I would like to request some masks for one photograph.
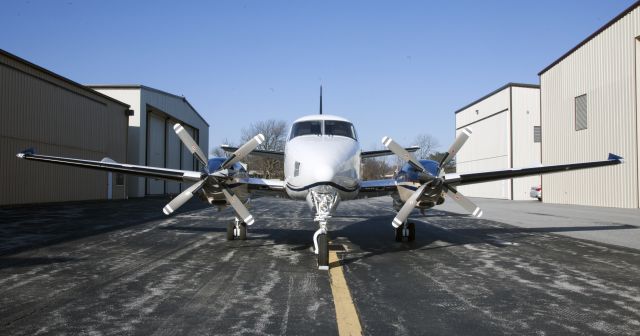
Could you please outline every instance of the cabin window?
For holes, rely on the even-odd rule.
[[[315,121],[303,121],[293,124],[290,139],[300,136],[307,135],[322,135],[322,125],[321,121],[317,120]]]
[[[343,121],[329,120],[325,120],[325,135],[340,136],[348,137],[356,140],[354,126],[350,123]]]

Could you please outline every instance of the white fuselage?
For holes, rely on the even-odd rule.
[[[290,133],[285,147],[284,158],[284,170],[286,193],[293,199],[306,200],[310,190],[333,190],[337,192],[340,200],[348,200],[353,199],[357,196],[360,185],[360,146],[354,131],[347,136],[341,135],[331,134],[331,122],[338,122],[348,123],[352,127],[348,120],[339,117],[327,115],[312,115],[295,120],[291,131],[295,133],[296,123],[308,121],[323,123],[321,133],[297,135]],[[326,133],[324,124],[327,120]]]

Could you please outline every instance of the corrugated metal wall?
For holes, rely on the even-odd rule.
[[[600,206],[634,208],[639,206],[638,135],[637,96],[636,92],[638,71],[636,67],[637,39],[640,34],[640,9],[637,8],[581,47],[559,63],[541,75],[541,85],[542,135],[543,139],[542,164],[552,164],[606,159],[607,153],[612,152],[622,156],[626,159],[624,165],[542,176],[544,202]],[[574,99],[583,94],[587,94],[588,129],[575,131]]]
[[[126,106],[47,73],[8,55],[0,53],[0,163],[0,205],[99,199],[107,199],[107,173],[77,168],[66,167],[17,159],[16,153],[30,147],[35,147],[38,153],[98,160],[108,156],[121,163],[126,160],[127,127]],[[125,186],[114,186],[112,198],[125,198]]]
[[[474,132],[456,156],[458,172],[474,172],[510,168],[510,115],[508,110],[510,102],[509,87],[464,109],[456,114],[456,137],[462,127],[470,127]],[[511,190],[510,179],[492,182],[463,186],[458,189],[467,196],[478,197],[511,199]]]
[[[203,151],[208,152],[208,140],[209,126],[186,101],[183,97],[178,96],[141,85],[95,85],[91,87],[97,91],[124,102],[129,103],[134,111],[134,115],[129,118],[129,149],[134,147],[135,151],[129,151],[128,162],[136,164],[164,167],[166,161],[166,167],[188,170],[196,169],[195,159],[180,141],[173,130],[173,126],[176,121],[181,122],[185,128],[199,144]],[[139,177],[129,177],[129,197],[142,197],[148,194],[175,193],[185,189],[180,183],[161,181]],[[154,118],[150,120],[148,111],[153,111]],[[148,125],[149,120],[157,121],[154,125]]]
[[[512,93],[512,107],[513,129],[512,135],[513,153],[513,168],[529,167],[540,164],[540,157],[541,143],[534,143],[534,126],[540,126],[540,89],[536,88],[529,88],[514,86],[511,87]],[[513,200],[531,200],[530,191],[532,186],[540,185],[542,178],[538,175],[537,176],[518,178],[512,180],[513,186]]]

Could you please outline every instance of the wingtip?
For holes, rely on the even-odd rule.
[[[617,160],[621,162],[619,163],[624,163],[624,158],[618,155],[611,153],[609,153],[608,158],[609,161],[613,160]]]
[[[26,155],[31,155],[35,154],[35,152],[34,148],[30,148],[26,149],[15,155],[17,156],[17,157],[22,159],[25,158]]]

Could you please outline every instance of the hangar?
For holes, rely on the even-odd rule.
[[[185,97],[176,95],[143,85],[87,85],[92,89],[118,100],[129,104],[134,112],[129,118],[127,162],[133,164],[189,170],[200,170],[199,163],[194,157],[182,144],[172,128],[175,123],[182,124],[204,151],[208,154],[208,141],[209,125],[188,101]],[[142,197],[150,195],[178,194],[184,189],[180,183],[133,176],[127,176],[128,197]]]
[[[457,154],[457,171],[464,172],[486,171],[534,166],[540,164],[540,87],[536,85],[516,83],[509,83],[456,111],[456,135],[466,127],[471,127],[473,134]],[[535,176],[463,186],[458,189],[466,196],[518,200],[528,200],[531,187],[540,185],[540,176]]]
[[[32,147],[42,154],[101,160],[106,157],[122,162],[126,161],[127,129],[128,116],[131,112],[128,105],[70,80],[12,54],[0,49],[0,205],[7,205],[103,199],[121,199],[126,197],[124,175],[105,172],[26,162],[16,158],[16,154],[24,149]]]
[[[539,73],[541,89],[542,164],[554,164],[564,162],[574,162],[604,159],[610,151],[625,158],[625,165],[542,176],[543,201],[552,203],[631,208],[640,207],[638,158],[640,154],[640,146],[638,133],[640,126],[638,111],[640,99],[640,1],[630,7],[544,69]]]

